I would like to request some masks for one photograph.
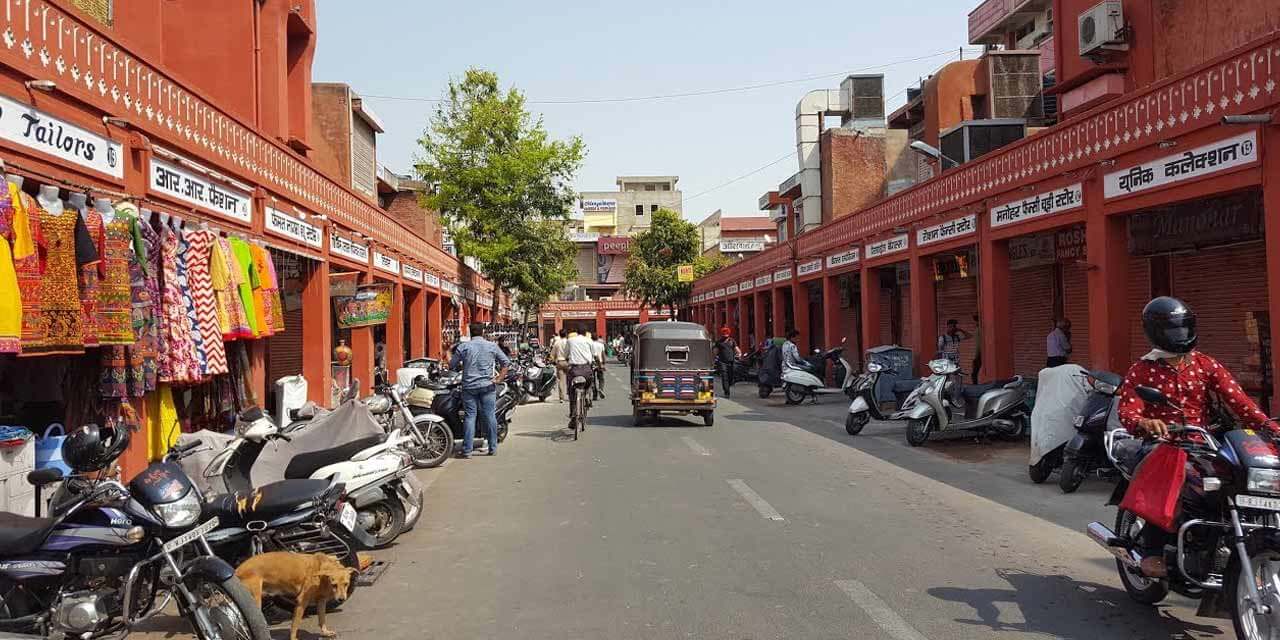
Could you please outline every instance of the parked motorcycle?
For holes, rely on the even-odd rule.
[[[513,358],[508,367],[508,371],[504,381],[504,383],[511,394],[516,404],[521,405],[527,403],[529,397],[524,383],[524,375],[525,368],[521,361]]]
[[[383,372],[376,371],[374,393],[363,401],[368,410],[388,434],[403,430],[408,439],[402,439],[398,446],[409,454],[414,465],[419,468],[433,468],[442,464],[452,453],[452,442],[447,429],[440,421],[426,418],[419,419],[408,412],[403,397],[408,390],[388,383]],[[301,427],[302,420],[297,420],[284,430],[287,434]],[[358,381],[353,381],[353,386],[358,386]]]
[[[922,446],[934,432],[971,430],[983,433],[990,431],[1005,436],[1012,437],[1024,433],[1029,419],[1029,412],[1024,381],[1021,376],[977,385],[964,384],[963,375],[957,364],[948,359],[940,358],[928,362],[932,374],[908,396],[901,410],[892,415],[892,419],[907,419],[906,438],[911,446]]]
[[[540,357],[535,356],[525,368],[523,380],[526,396],[530,398],[535,397],[543,403],[556,389],[556,369]]]
[[[846,419],[846,432],[850,435],[858,435],[871,419],[882,420],[890,419],[890,415],[883,412],[876,394],[876,388],[882,374],[892,369],[891,363],[885,358],[874,355],[867,360],[864,373],[859,375],[855,381],[847,389],[849,395],[852,399]]]
[[[1280,505],[1280,452],[1272,441],[1251,430],[1222,430],[1174,423],[1167,446],[1177,446],[1188,453],[1186,480],[1181,491],[1177,529],[1162,552],[1167,569],[1165,577],[1147,576],[1141,566],[1146,551],[1139,543],[1139,534],[1148,524],[1127,510],[1117,509],[1114,530],[1097,521],[1086,527],[1088,536],[1114,556],[1121,583],[1133,600],[1150,606],[1163,600],[1170,591],[1202,601],[1197,615],[1230,614],[1238,638],[1254,639],[1272,638],[1280,624]],[[1122,476],[1108,504],[1117,504],[1124,495],[1146,448],[1143,441],[1131,438],[1124,430],[1114,430],[1105,437],[1106,452]],[[1140,386],[1135,391],[1147,403],[1181,409],[1156,389]]]
[[[624,344],[618,351],[617,359],[620,364],[630,365],[633,354],[633,346]]]
[[[842,339],[840,345],[824,352],[815,349],[814,355],[800,368],[784,367],[781,377],[787,404],[797,404],[808,398],[816,403],[818,395],[837,393],[842,393],[851,386],[853,377],[851,366],[842,356],[846,339]],[[834,379],[840,383],[838,387],[826,387],[824,382],[827,361],[835,362]]]
[[[217,516],[202,519],[200,492],[174,461],[198,442],[174,450],[162,461],[152,463],[126,486],[114,480],[78,476],[62,484],[67,491],[50,518],[34,518],[0,512],[0,636],[34,638],[119,638],[131,627],[161,612],[172,599],[199,637],[270,639],[269,629],[260,609],[229,563],[215,556],[205,536],[222,524]],[[45,469],[27,475],[30,483],[39,487],[63,480],[60,469]]]
[[[451,431],[452,440],[462,441],[465,437],[464,414],[460,378],[453,376],[434,381],[424,380],[419,383],[435,393],[430,408],[410,405],[410,411],[416,416],[432,414],[441,418]],[[497,441],[501,443],[506,439],[510,421],[510,414],[515,405],[514,398],[505,385],[497,385],[495,407],[495,415],[498,425]],[[476,437],[484,439],[487,435],[478,419]]]
[[[1108,458],[1104,443],[1108,424],[1111,416],[1114,400],[1123,381],[1122,376],[1101,370],[1087,372],[1086,381],[1091,390],[1082,413],[1073,421],[1077,433],[1064,448],[1062,467],[1059,479],[1060,489],[1065,493],[1073,493],[1090,473],[1114,473],[1114,467]]]

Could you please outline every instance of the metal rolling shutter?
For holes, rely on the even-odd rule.
[[[289,295],[295,293],[300,297],[304,281],[310,277],[315,262],[307,259],[273,250],[272,255],[280,282],[286,310],[284,315],[285,331],[274,335],[267,339],[268,360],[267,365],[267,382],[269,390],[273,390],[275,381],[282,377],[303,374],[303,363],[302,359],[303,343],[302,329],[303,313],[299,298]]]
[[[900,344],[909,347],[914,344],[914,327],[912,321],[910,301],[911,289],[910,284],[904,284],[900,286],[901,295],[901,340]],[[921,360],[921,354],[916,354],[916,362],[925,362],[934,355],[930,353],[925,355],[925,360]]]
[[[975,327],[972,318],[978,311],[977,288],[977,277],[967,278],[948,278],[935,283],[935,296],[937,327],[933,329],[935,336],[940,335],[945,331],[947,319],[956,319],[962,329],[973,335]],[[968,372],[977,348],[976,340],[967,340],[960,343],[961,367]]]
[[[1063,305],[1064,315],[1072,322],[1072,335],[1073,361],[1087,367],[1091,366],[1089,339],[1089,304],[1087,270],[1082,266],[1075,264],[1062,264]]]
[[[891,343],[893,334],[892,327],[892,290],[881,288],[880,292],[881,298],[881,302],[879,307],[880,323],[879,337],[874,344],[866,345],[867,348]]]
[[[1013,373],[1025,376],[1035,376],[1044,366],[1046,357],[1045,342],[1046,337],[1053,327],[1053,265],[1044,265],[1010,272],[1010,299],[1014,369]]]
[[[1197,314],[1199,341],[1198,349],[1216,358],[1236,376],[1251,395],[1257,395],[1258,384],[1250,372],[1256,369],[1247,363],[1252,349],[1246,337],[1246,321],[1250,312],[1265,312],[1268,307],[1265,245],[1259,242],[1235,247],[1206,250],[1193,254],[1172,257],[1174,295],[1184,300]]]
[[[1150,262],[1148,258],[1130,256],[1128,279],[1129,279],[1127,316],[1130,330],[1130,361],[1135,361],[1151,349],[1145,337],[1142,326],[1141,315],[1142,309],[1151,298]],[[1126,372],[1115,372],[1122,375]]]

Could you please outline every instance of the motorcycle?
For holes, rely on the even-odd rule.
[[[402,430],[408,438],[402,438],[399,446],[409,454],[416,468],[433,468],[442,464],[452,453],[452,441],[447,430],[440,420],[435,420],[425,417],[420,418],[409,412],[403,395],[408,392],[399,385],[388,384],[381,372],[375,372],[374,394],[364,400],[364,404],[389,435]],[[293,431],[296,423],[287,427],[286,432]],[[359,381],[352,381],[357,386]]]
[[[512,395],[517,405],[522,405],[528,402],[528,394],[523,381],[524,375],[524,367],[519,360],[513,359],[509,365],[507,374],[504,380],[504,384]]]
[[[1075,491],[1090,472],[1102,475],[1114,473],[1114,467],[1111,463],[1104,448],[1104,438],[1111,415],[1114,400],[1123,381],[1122,376],[1104,371],[1089,371],[1086,375],[1086,381],[1091,389],[1083,411],[1075,419],[1073,423],[1077,433],[1065,447],[1062,456],[1062,466],[1059,478],[1059,485],[1062,492],[1071,493]]]
[[[434,392],[430,408],[410,405],[409,410],[416,416],[433,415],[443,419],[443,423],[448,426],[452,436],[451,443],[455,440],[462,441],[465,437],[464,412],[460,379],[456,376],[448,376],[435,381],[421,380],[415,384],[419,385]],[[515,400],[506,385],[496,385],[495,415],[498,425],[497,441],[501,443],[506,439],[509,427],[511,410],[515,407]],[[484,439],[486,433],[482,433],[481,421],[477,420],[477,438]]]
[[[884,372],[892,370],[891,364],[883,357],[873,356],[865,363],[865,373],[859,375],[847,391],[852,400],[848,412],[845,425],[848,435],[858,435],[871,419],[882,420],[890,419],[890,415],[882,411],[876,393],[877,384]]]
[[[535,356],[525,368],[523,382],[526,398],[536,397],[540,402],[544,402],[556,388],[556,372],[554,366],[548,364],[540,357]]]
[[[823,352],[815,349],[814,355],[801,368],[791,367],[784,367],[781,377],[787,404],[798,404],[808,397],[816,404],[818,395],[844,392],[851,386],[853,377],[851,366],[842,356],[846,339],[842,339],[840,345]],[[840,381],[840,387],[826,387],[824,379],[827,360],[836,362],[833,373],[835,379]]]
[[[617,359],[620,364],[630,365],[633,354],[633,346],[624,344],[618,351]]]
[[[1029,416],[1025,385],[1022,376],[976,385],[964,384],[962,374],[957,364],[948,359],[940,358],[928,362],[932,374],[908,396],[901,410],[893,414],[892,419],[907,419],[906,438],[911,446],[922,446],[934,432],[970,430],[984,433],[990,430],[1007,437],[1015,437],[1025,432]]]
[[[1186,480],[1181,490],[1177,528],[1162,552],[1167,569],[1165,578],[1148,576],[1142,570],[1143,553],[1150,553],[1139,546],[1139,534],[1147,524],[1128,510],[1117,509],[1114,530],[1099,522],[1091,522],[1086,528],[1087,536],[1115,557],[1121,583],[1133,600],[1150,606],[1163,600],[1170,590],[1200,601],[1198,615],[1230,614],[1238,638],[1257,639],[1272,638],[1280,624],[1280,459],[1276,445],[1253,430],[1221,430],[1185,424],[1172,424],[1170,441],[1159,446],[1177,446],[1188,453]],[[1105,451],[1122,476],[1108,504],[1118,504],[1135,472],[1147,445],[1118,428],[1105,435]],[[1182,410],[1156,389],[1140,386],[1135,391],[1147,403]]]
[[[63,498],[49,518],[34,518],[0,512],[0,635],[9,638],[119,638],[134,626],[164,610],[171,599],[200,638],[240,637],[267,640],[270,636],[266,620],[247,588],[236,577],[232,566],[215,555],[206,536],[223,524],[216,515],[202,520],[201,494],[175,460],[200,443],[196,442],[171,450],[164,460],[152,463],[126,486],[114,480],[73,476],[63,483]],[[28,474],[28,481],[38,488],[63,480],[59,469],[45,469]]]

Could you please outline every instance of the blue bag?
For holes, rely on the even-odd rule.
[[[52,423],[45,431],[42,437],[37,440],[35,452],[36,459],[35,464],[36,469],[55,468],[60,469],[65,477],[71,475],[71,469],[63,460],[61,448],[66,437],[63,425],[59,423]]]

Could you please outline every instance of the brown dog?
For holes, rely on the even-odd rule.
[[[249,558],[237,568],[236,575],[251,593],[260,608],[264,594],[294,598],[295,604],[289,640],[297,640],[297,632],[308,604],[316,604],[321,636],[331,637],[337,634],[326,626],[326,606],[331,599],[340,602],[348,597],[353,570],[340,564],[338,560],[323,554],[305,554],[290,552],[269,552]]]

